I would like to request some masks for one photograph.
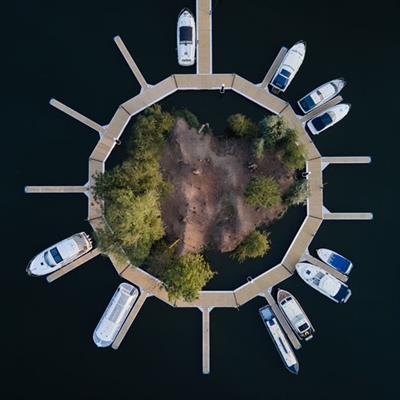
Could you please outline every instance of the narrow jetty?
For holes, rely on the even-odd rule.
[[[286,54],[288,50],[286,47],[282,47],[280,50],[273,63],[270,67],[263,80],[260,85],[263,88],[267,88],[268,85],[271,81]]]
[[[25,190],[25,193],[87,193],[89,187],[85,186],[26,186],[24,190]]]
[[[300,349],[302,347],[297,337],[288,323],[285,317],[282,313],[278,305],[268,289],[260,294],[265,297],[269,305],[271,306],[272,310],[292,345],[296,350]]]
[[[52,282],[68,273],[82,265],[86,263],[101,253],[100,252],[97,248],[95,248],[81,257],[72,262],[56,271],[53,273],[47,276],[47,282],[51,283]]]
[[[148,294],[146,291],[140,290],[140,294],[137,300],[132,309],[128,315],[117,336],[112,344],[112,349],[117,350],[132,324],[148,296]]]
[[[342,102],[343,98],[339,95],[338,95],[324,104],[316,108],[307,114],[301,117],[301,122],[304,123],[309,120],[313,118],[319,114],[324,112],[330,108]]]
[[[196,13],[197,45],[197,74],[212,74],[212,0],[196,0]]]
[[[334,268],[318,259],[314,257],[309,253],[307,248],[307,252],[303,255],[301,260],[299,261],[306,261],[324,270],[335,277],[345,283],[348,279],[348,275],[343,274]]]
[[[202,368],[203,374],[210,374],[210,331],[209,327],[210,323],[209,315],[210,315],[211,308],[201,308],[202,316]]]

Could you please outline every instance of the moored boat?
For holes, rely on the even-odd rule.
[[[92,249],[92,242],[89,236],[84,232],[80,232],[69,237],[46,249],[34,257],[30,262],[26,270],[28,275],[37,276],[41,276],[49,274],[72,262],[87,253]]]
[[[336,252],[329,249],[322,248],[317,250],[317,253],[320,259],[338,271],[344,274],[348,275],[352,270],[353,266],[352,262],[343,256]]]
[[[347,115],[350,110],[351,106],[350,104],[343,103],[336,105],[329,108],[325,111],[310,119],[306,124],[312,134],[316,135],[322,132],[328,128],[332,126],[341,120]]]
[[[297,103],[299,107],[304,114],[308,113],[317,107],[321,106],[334,97],[343,89],[347,82],[342,78],[338,78],[330,81],[320,86],[309,93],[298,101]]]
[[[291,346],[287,339],[274,314],[270,306],[267,305],[259,309],[259,313],[270,336],[273,341],[276,348],[280,356],[286,367],[291,373],[298,374],[299,369],[299,365],[297,359]]]
[[[178,17],[177,28],[177,50],[178,62],[180,66],[192,66],[195,62],[196,40],[195,20],[192,13],[189,9],[185,8],[180,12]]]
[[[128,314],[132,308],[139,293],[137,289],[132,285],[124,282],[119,285],[117,289],[103,314],[93,334],[93,340],[98,347],[106,347],[112,344],[120,330]]]
[[[301,339],[307,341],[313,338],[313,335],[315,331],[310,321],[302,308],[297,300],[292,294],[285,290],[279,289],[277,296],[277,301],[280,308],[282,312],[288,321],[296,335]]]
[[[284,92],[288,87],[291,82],[298,71],[302,63],[303,63],[306,51],[306,45],[304,41],[299,41],[289,49],[278,68],[275,74],[270,83],[272,87],[274,92]]]
[[[345,303],[351,295],[351,291],[348,286],[324,270],[314,265],[307,263],[298,263],[296,266],[296,270],[300,277],[309,285],[332,300],[338,303]]]

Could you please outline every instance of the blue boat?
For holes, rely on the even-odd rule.
[[[344,274],[348,275],[353,267],[352,262],[343,256],[329,249],[322,248],[317,250],[317,253],[320,259],[338,271]]]
[[[287,339],[274,314],[270,306],[267,305],[259,309],[259,312],[264,324],[268,331],[280,355],[282,360],[289,371],[294,374],[298,374],[299,369],[299,365],[297,359],[291,346]]]

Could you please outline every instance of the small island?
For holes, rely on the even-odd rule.
[[[307,182],[299,173],[305,166],[306,154],[305,148],[298,140],[298,132],[288,128],[282,117],[269,115],[257,123],[242,114],[233,114],[227,120],[227,126],[223,133],[214,134],[207,124],[200,125],[196,116],[188,110],[168,112],[156,105],[147,109],[137,117],[130,134],[126,159],[122,164],[96,177],[95,192],[96,198],[101,201],[106,222],[105,228],[97,232],[97,242],[101,251],[130,261],[132,265],[140,266],[161,280],[171,300],[180,299],[191,301],[197,298],[199,290],[213,277],[214,272],[202,253],[205,248],[230,253],[231,257],[241,262],[249,258],[260,257],[267,253],[271,245],[265,228],[284,215],[289,206],[305,204],[308,194]]]

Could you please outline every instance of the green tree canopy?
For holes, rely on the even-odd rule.
[[[270,248],[269,233],[262,232],[255,230],[246,236],[245,238],[236,248],[231,254],[232,258],[236,259],[237,261],[242,262],[249,258],[254,258],[264,256],[268,252]]]
[[[285,137],[287,130],[287,126],[285,120],[279,116],[271,115],[262,119],[259,123],[259,127],[262,137],[264,137],[266,147],[273,149],[275,149],[281,140]]]
[[[192,254],[188,253],[180,257],[174,257],[166,268],[162,272],[160,277],[171,301],[182,299],[188,302],[191,302],[198,298],[198,293],[214,275],[214,272],[212,272],[209,265],[201,254]]]
[[[288,190],[284,196],[284,200],[285,204],[289,206],[296,205],[302,205],[306,203],[309,193],[308,182],[306,179],[302,179],[293,183],[293,184]]]
[[[228,129],[232,134],[238,137],[256,137],[258,134],[258,129],[256,124],[247,117],[242,114],[238,113],[232,115],[228,117],[227,121]]]
[[[246,188],[245,193],[245,197],[248,204],[256,206],[261,206],[267,208],[272,207],[278,204],[281,200],[281,191],[279,185],[275,179],[271,177],[258,176],[252,178]]]

